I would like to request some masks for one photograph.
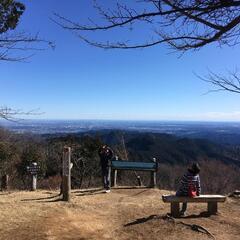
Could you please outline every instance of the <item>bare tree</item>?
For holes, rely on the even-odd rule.
[[[18,24],[21,17],[25,10],[25,6],[23,3],[13,0],[0,0],[0,61],[21,61],[26,59],[32,56],[32,51],[46,49],[46,46],[54,47],[53,43],[39,38],[37,34],[32,36],[24,32],[16,32],[16,28]]]
[[[23,61],[27,59],[32,56],[35,51],[44,50],[50,47],[54,48],[54,44],[52,42],[39,38],[38,33],[32,36],[24,32],[16,32],[16,28],[18,25],[20,19],[25,10],[25,6],[23,3],[13,0],[0,0],[0,61]],[[33,110],[25,112],[21,110],[15,109],[8,107],[0,106],[0,118],[13,121],[19,120],[19,115],[31,115],[42,114],[37,111]]]
[[[65,29],[72,31],[78,35],[81,39],[91,45],[98,47],[107,49],[116,48],[126,49],[137,48],[144,48],[149,47],[163,43],[167,43],[174,49],[180,51],[185,51],[191,49],[198,49],[210,43],[217,42],[220,44],[234,45],[239,43],[240,29],[239,30],[240,16],[240,0],[150,0],[135,1],[135,5],[132,7],[126,4],[121,3],[130,1],[116,1],[116,5],[115,9],[106,9],[99,5],[97,0],[94,0],[94,6],[102,19],[103,17],[103,22],[90,20],[88,25],[75,22],[56,13],[54,21]],[[137,42],[132,43],[127,39],[123,40],[102,42],[94,41],[83,35],[84,32],[110,31],[118,28],[131,30],[135,27],[142,27],[142,24],[147,24],[147,28],[152,32],[145,40],[145,36]]]
[[[189,50],[197,50],[211,43],[216,43],[220,46],[224,45],[233,46],[239,44],[240,30],[240,0],[146,0],[136,1],[130,5],[128,1],[116,1],[116,6],[113,10],[99,5],[97,0],[95,0],[93,5],[98,13],[100,18],[96,21],[90,19],[88,24],[75,22],[59,14],[55,14],[54,21],[63,28],[72,32],[89,45],[106,49],[129,49],[146,48],[165,43],[172,49],[176,51],[185,52]],[[239,77],[236,72],[228,77],[223,77],[217,74],[209,73],[209,75],[205,80],[215,86],[219,90],[225,90],[239,93]],[[95,41],[86,36],[87,32],[114,31],[119,30],[118,40],[114,40],[109,39],[104,42]],[[141,39],[134,39],[123,39],[127,34],[122,30],[131,31],[138,28],[145,29]],[[144,34],[147,28],[149,34]],[[113,34],[113,39],[115,39],[116,34]]]

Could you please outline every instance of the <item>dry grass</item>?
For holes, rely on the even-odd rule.
[[[66,203],[58,200],[57,192],[38,191],[36,192],[22,192],[0,193],[0,240],[34,240],[43,239],[54,240],[67,239],[71,240],[96,239],[114,239],[118,240],[139,239],[211,239],[208,235],[196,232],[180,224],[176,224],[163,218],[169,210],[169,205],[162,202],[160,198],[162,194],[166,194],[168,191],[149,189],[115,189],[110,194],[106,194],[98,189],[90,190],[73,190],[71,203]],[[198,214],[206,210],[206,205],[202,204],[193,204],[189,205],[188,217],[180,219],[187,223],[200,225],[208,229],[216,238],[221,240],[228,239],[238,239],[240,232],[240,201],[229,199],[225,204],[219,204],[220,214],[215,216],[207,217]]]

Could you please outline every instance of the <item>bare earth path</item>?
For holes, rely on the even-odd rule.
[[[36,239],[61,240],[108,239],[124,240],[131,239],[202,239],[213,239],[211,236],[191,230],[190,228],[184,225],[175,223],[170,220],[165,218],[167,212],[169,212],[169,205],[162,202],[161,195],[169,192],[167,191],[152,189],[114,189],[110,194],[106,194],[97,188],[90,190],[74,190],[72,193],[72,199],[71,203],[65,203],[59,200],[56,192],[43,191],[31,192],[20,192],[0,193],[0,240],[31,240]],[[209,230],[215,238],[220,240],[229,239],[238,239],[240,235],[240,199],[228,199],[227,202],[219,205],[220,214],[209,217],[200,213],[206,211],[206,205],[202,204],[193,204],[189,205],[188,217],[177,220],[190,224],[197,224],[202,226]]]

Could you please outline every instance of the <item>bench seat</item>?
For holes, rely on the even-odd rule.
[[[179,217],[180,216],[180,212],[179,209],[180,205],[178,204],[185,202],[185,203],[192,202],[196,202],[207,203],[208,205],[208,213],[211,214],[216,214],[217,212],[217,203],[220,202],[224,202],[226,199],[226,197],[222,195],[202,195],[195,197],[191,198],[191,197],[180,196],[172,195],[163,195],[162,198],[163,202],[170,203],[171,203],[171,215],[175,217]]]

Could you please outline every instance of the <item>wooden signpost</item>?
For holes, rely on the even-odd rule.
[[[29,166],[27,168],[28,174],[29,172],[32,176],[32,178],[31,191],[35,191],[37,188],[37,175],[40,169],[36,162],[34,162]]]
[[[69,147],[64,147],[63,156],[63,168],[62,173],[63,171],[62,178],[62,187],[63,201],[70,201],[71,183],[71,148]]]

